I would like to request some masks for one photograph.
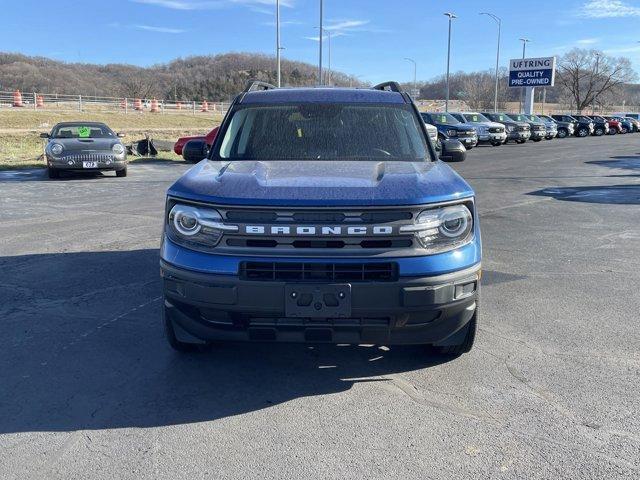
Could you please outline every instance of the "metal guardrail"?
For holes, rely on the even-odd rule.
[[[13,91],[0,91],[0,109],[8,109],[21,110],[25,109],[40,110],[95,112],[144,113],[165,114],[187,114],[200,115],[225,114],[230,104],[226,102],[188,101],[173,101],[151,98],[133,98],[77,95],[59,94],[49,94],[33,92],[20,92],[19,96]]]

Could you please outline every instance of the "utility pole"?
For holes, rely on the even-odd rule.
[[[495,81],[494,104],[494,112],[498,112],[498,100],[499,78],[499,65],[500,51],[501,29],[501,19],[495,15],[487,12],[484,12],[479,15],[486,15],[492,18],[496,22],[498,26],[497,47],[496,61],[495,72]]]
[[[276,51],[277,73],[277,87],[280,88],[281,86],[281,59],[280,55],[281,51],[280,38],[280,0],[276,0]]]
[[[322,54],[323,46],[323,0],[320,0],[320,7],[319,11],[320,15],[319,20],[319,52],[318,75],[318,84],[321,85],[323,84],[323,73],[322,62],[323,52]]]
[[[529,41],[530,43],[530,39],[524,38],[520,38],[519,40],[523,42],[523,51],[522,58],[524,61],[526,54],[526,46]],[[521,87],[520,92],[520,106],[519,113],[523,113],[523,92],[526,87]]]
[[[412,63],[413,63],[413,87],[414,93],[417,89],[417,66],[416,61],[410,58],[406,57],[404,59]]]
[[[449,18],[448,23],[449,23],[448,34],[448,42],[447,59],[446,82],[446,93],[445,108],[445,112],[448,112],[449,101],[450,97],[450,87],[449,83],[450,71],[450,62],[451,40],[451,34],[452,20],[458,17],[451,12],[447,12],[443,14]]]

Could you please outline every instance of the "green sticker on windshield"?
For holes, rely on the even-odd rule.
[[[82,126],[80,127],[78,127],[78,136],[81,138],[86,138],[90,137],[91,131],[90,127]]]
[[[446,123],[447,121],[447,119],[446,115],[441,115],[441,118],[440,123]]]
[[[478,122],[479,121],[478,117],[479,118],[477,115],[473,115],[472,117],[472,121],[474,122]]]

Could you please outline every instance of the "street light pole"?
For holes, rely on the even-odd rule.
[[[417,91],[417,66],[416,61],[410,58],[406,57],[404,59],[412,63],[413,63],[414,70],[413,77],[413,87],[414,93],[416,89]]]
[[[523,51],[522,58],[524,61],[526,54],[526,44],[532,40],[525,38],[520,38],[519,40],[523,42]],[[521,87],[520,92],[520,108],[519,113],[523,113],[523,92],[525,87]]]
[[[328,38],[328,63],[327,68],[325,74],[325,83],[330,85],[331,77],[331,31],[327,29],[321,28],[320,30],[319,41],[323,43],[323,39],[325,32]]]
[[[326,77],[326,83],[331,86],[331,77],[332,73],[331,66],[331,32],[330,30],[326,30],[327,34],[328,38],[328,67]],[[325,30],[320,30],[322,31],[320,32],[325,31]]]
[[[494,104],[494,112],[498,112],[498,100],[499,78],[499,67],[500,51],[501,29],[501,19],[495,15],[487,12],[484,12],[479,15],[486,15],[492,18],[496,22],[498,26],[497,47],[496,61],[495,72],[495,81]]]
[[[323,46],[323,0],[320,0],[320,7],[319,30],[319,52],[318,75],[318,84],[321,85],[323,84],[323,76],[322,78],[323,73],[322,62],[323,52],[322,54]]]
[[[280,88],[281,86],[281,59],[280,55],[281,51],[280,38],[280,0],[276,0],[276,51],[277,73],[277,87]]]
[[[456,15],[450,12],[447,12],[443,14],[448,17],[449,28],[448,29],[448,42],[447,59],[446,82],[446,90],[445,111],[448,112],[449,101],[450,97],[450,88],[449,84],[450,70],[450,62],[451,40],[451,34],[452,20],[456,18]]]
[[[599,60],[600,54],[601,53],[597,52],[595,53],[596,57],[595,80],[596,82],[598,81],[599,69]],[[594,97],[592,103],[592,114],[596,113],[595,112],[595,108],[597,96],[597,87],[595,88]]]

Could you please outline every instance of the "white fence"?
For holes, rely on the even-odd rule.
[[[225,102],[190,101],[172,101],[152,98],[150,99],[59,94],[47,94],[34,92],[0,91],[0,109],[29,110],[77,111],[86,112],[118,112],[122,113],[183,114],[201,115],[224,114],[229,107],[229,103]]]

